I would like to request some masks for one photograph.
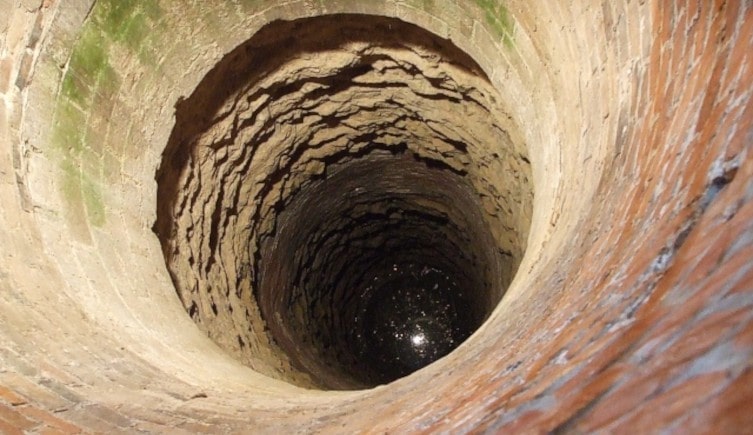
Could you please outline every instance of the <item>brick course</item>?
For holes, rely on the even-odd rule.
[[[103,431],[266,432],[314,431],[350,433],[362,431],[629,432],[656,431],[738,433],[753,427],[753,286],[753,7],[750,2],[618,1],[596,6],[593,1],[368,1],[224,2],[220,5],[164,0],[143,2],[114,21],[92,21],[119,2],[82,0],[33,2],[0,0],[0,258],[0,363],[0,432],[74,433]],[[443,360],[393,384],[372,390],[338,393],[303,390],[262,376],[234,361],[198,331],[179,304],[154,233],[155,169],[172,127],[174,108],[220,58],[273,18],[293,19],[326,12],[356,12],[396,16],[450,38],[480,63],[519,123],[534,167],[535,201],[527,252],[518,275],[494,314],[470,341]],[[514,25],[499,29],[502,6]]]

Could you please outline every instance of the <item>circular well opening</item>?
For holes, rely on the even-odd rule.
[[[256,371],[304,387],[326,389],[361,389],[393,381],[437,360],[457,347],[483,323],[503,296],[523,256],[532,210],[533,190],[526,147],[510,114],[479,66],[452,43],[414,25],[392,18],[361,15],[333,15],[270,23],[222,59],[203,79],[194,92],[176,105],[176,123],[158,170],[158,212],[155,227],[177,292],[189,315],[218,345]]]

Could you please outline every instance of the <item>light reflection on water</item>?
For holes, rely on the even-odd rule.
[[[467,305],[467,296],[460,285],[449,275],[438,269],[415,264],[393,264],[383,276],[375,277],[371,288],[367,289],[370,299],[362,316],[361,329],[357,335],[358,346],[357,356],[364,365],[370,366],[376,382],[387,382],[406,375],[435,361],[451,351],[471,334],[477,325],[473,324]]]

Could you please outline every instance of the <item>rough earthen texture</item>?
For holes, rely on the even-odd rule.
[[[474,63],[455,47],[419,28],[394,19],[347,15],[272,24],[224,58],[177,108],[177,119],[157,179],[159,184],[157,230],[162,240],[168,266],[186,310],[217,343],[259,372],[305,385],[272,343],[275,339],[289,349],[301,334],[312,348],[294,350],[298,366],[310,367],[308,372],[326,372],[344,357],[338,354],[319,362],[316,352],[338,340],[314,326],[329,323],[328,330],[351,330],[353,325],[332,324],[345,308],[375,261],[373,252],[395,251],[392,262],[407,262],[416,257],[436,256],[434,263],[450,263],[460,279],[487,297],[483,318],[499,300],[521,260],[532,209],[530,162],[517,130],[498,102],[499,98]],[[267,338],[262,313],[273,335]],[[284,212],[296,203],[298,212]],[[352,383],[332,380],[327,385]],[[372,244],[369,250],[357,244]]]
[[[585,432],[595,430],[633,432],[656,430],[739,433],[753,426],[749,405],[753,395],[753,161],[750,150],[753,143],[753,7],[750,2],[594,1],[359,1],[355,0],[186,2],[180,1],[22,1],[0,0],[0,202],[0,426],[1,430],[180,431],[191,433],[254,430],[259,432],[468,430]],[[268,23],[335,13],[362,13],[399,18],[450,40],[474,59],[489,78],[502,112],[510,117],[511,145],[527,148],[535,194],[525,254],[504,298],[476,334],[449,356],[420,371],[381,388],[344,392],[307,390],[256,372],[227,354],[193,323],[176,293],[158,239],[151,230],[157,215],[156,171],[175,124],[174,112],[219,61]]]

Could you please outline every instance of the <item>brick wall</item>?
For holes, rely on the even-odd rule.
[[[171,0],[133,2],[0,0],[0,339],[0,431],[62,432],[165,431],[203,432],[240,431],[466,431],[615,431],[742,432],[753,425],[748,404],[753,395],[753,168],[753,58],[753,8],[749,2],[615,1],[506,1],[395,0],[380,2],[350,0],[193,3]],[[155,170],[173,124],[173,108],[220,58],[267,22],[337,12],[366,13],[399,17],[448,38],[476,59],[499,91],[528,148],[534,173],[535,203],[527,254],[507,295],[484,326],[457,351],[428,368],[382,388],[344,393],[303,390],[265,377],[235,362],[198,331],[178,302],[154,234]]]

